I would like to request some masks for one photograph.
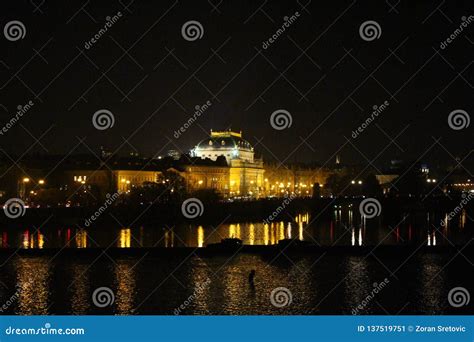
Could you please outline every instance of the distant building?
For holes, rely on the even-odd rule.
[[[252,145],[242,137],[242,133],[234,132],[230,131],[223,131],[211,132],[209,137],[199,142],[191,152],[191,156],[216,162],[221,160],[226,162],[219,165],[187,165],[183,175],[190,190],[205,189],[215,189],[226,197],[260,197],[264,196],[264,177],[263,160],[255,158],[254,149]]]

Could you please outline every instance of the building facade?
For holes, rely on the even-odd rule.
[[[190,156],[214,162],[222,161],[221,165],[190,165],[186,166],[182,176],[186,179],[186,183],[190,191],[202,189],[214,189],[225,197],[248,197],[257,198],[265,196],[263,160],[255,158],[254,148],[249,142],[242,138],[242,133],[234,132],[230,131],[211,131],[210,136],[197,144],[191,152]]]

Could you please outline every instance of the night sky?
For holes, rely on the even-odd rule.
[[[474,11],[473,0],[459,1],[307,1],[105,1],[11,1],[1,2],[0,71],[0,126],[4,126],[15,114],[16,107],[32,101],[34,105],[15,125],[0,137],[1,151],[18,156],[26,153],[65,153],[98,152],[101,145],[120,154],[136,151],[145,156],[164,154],[171,149],[187,152],[212,129],[240,129],[266,161],[302,162],[317,161],[323,165],[338,152],[345,163],[365,165],[377,156],[374,165],[383,166],[392,159],[416,160],[453,165],[455,156],[461,158],[463,166],[472,171],[473,158],[473,123],[461,130],[452,130],[448,124],[448,114],[461,108],[472,118],[474,111],[473,101],[474,69],[473,65],[474,19],[444,50],[439,47]],[[111,110],[115,118],[114,126],[106,130],[97,130],[92,123],[92,115],[99,109]],[[292,115],[292,126],[286,129],[276,131],[270,124],[270,115],[277,109],[287,110]],[[12,20],[22,21],[26,29],[25,37],[16,41],[6,40],[2,28]],[[173,135],[189,118],[195,107],[209,101],[213,104],[177,140]],[[202,38],[191,42],[182,38],[181,27],[190,20],[198,21],[204,29]],[[368,20],[376,21],[381,27],[380,38],[370,41],[362,40],[358,28]],[[350,136],[370,115],[373,106],[389,101],[389,106],[355,139]],[[123,16],[88,50],[85,45],[105,24],[107,16],[114,16],[119,10]],[[294,15],[297,10],[300,15],[266,50],[261,46],[284,24],[284,17]]]

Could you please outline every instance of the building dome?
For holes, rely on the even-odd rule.
[[[246,161],[253,162],[254,156],[254,150],[251,144],[246,140],[242,138],[242,133],[233,132],[229,130],[230,131],[221,131],[215,132],[211,131],[210,137],[207,138],[198,143],[191,152],[193,156],[215,160],[220,156],[224,156],[228,162],[233,159],[240,159]]]

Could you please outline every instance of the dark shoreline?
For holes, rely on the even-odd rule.
[[[252,222],[268,220],[282,204],[284,199],[280,198],[250,201],[209,203],[204,201],[204,211],[201,216],[191,219],[186,219],[181,212],[181,203],[134,206],[118,206],[110,207],[90,223],[90,227],[111,224],[116,224],[120,221],[123,225],[148,224],[158,223],[172,225],[180,223],[213,224],[219,224],[224,221],[228,223],[243,222],[243,221]],[[27,224],[40,224],[44,222],[51,224],[76,224],[82,227],[100,207],[92,206],[90,207],[28,208],[24,216],[12,220],[0,214],[0,224],[16,226]],[[451,199],[443,196],[427,198],[423,201],[413,198],[378,198],[382,206],[383,220],[398,222],[403,215],[422,213],[429,211],[451,212],[463,199],[455,197]],[[278,215],[278,221],[291,221],[297,214],[309,213],[318,218],[325,218],[332,214],[334,206],[347,207],[351,205],[354,210],[358,210],[358,205],[363,198],[325,198],[321,199],[303,198],[296,198],[282,208]],[[474,216],[474,205],[470,204],[465,208],[469,216]]]

